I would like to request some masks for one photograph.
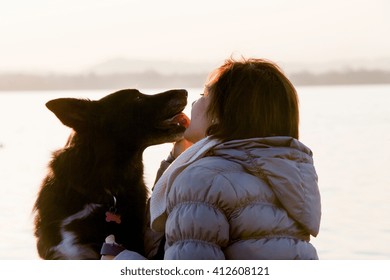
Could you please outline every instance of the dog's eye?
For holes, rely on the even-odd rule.
[[[138,95],[135,99],[135,101],[139,102],[140,100],[141,102],[141,97],[139,96]]]

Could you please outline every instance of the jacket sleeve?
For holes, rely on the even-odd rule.
[[[230,191],[224,193],[223,191],[232,189],[230,183],[223,177],[211,172],[204,168],[199,167],[197,168],[192,168],[177,177],[168,196],[168,216],[165,229],[166,241],[165,259],[194,259],[198,260],[207,259],[226,259],[223,250],[228,244],[229,240],[229,223],[226,217],[224,206],[228,205]]]
[[[165,242],[164,237],[164,233],[153,231],[150,227],[150,197],[147,202],[146,221],[144,239],[144,246],[146,257],[149,259],[162,259],[163,254],[164,254],[163,250],[163,246],[162,242]],[[175,159],[171,152],[167,158],[167,159],[162,161],[156,175],[155,183],[157,182],[164,172]]]

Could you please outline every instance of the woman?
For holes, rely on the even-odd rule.
[[[318,236],[321,213],[320,196],[317,183],[317,175],[313,164],[312,151],[299,141],[299,115],[297,94],[292,84],[274,63],[261,59],[236,60],[230,59],[211,74],[205,88],[203,95],[192,105],[191,122],[184,135],[185,140],[175,145],[174,154],[180,154],[189,142],[195,143],[177,158],[167,169],[156,184],[150,201],[151,229],[165,235],[164,259],[319,259],[316,251],[310,242],[310,236]],[[152,249],[156,249],[155,243]]]

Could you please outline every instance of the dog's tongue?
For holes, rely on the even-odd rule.
[[[179,124],[187,129],[190,123],[190,119],[183,113],[180,113],[174,116],[174,117],[170,119],[170,122]]]

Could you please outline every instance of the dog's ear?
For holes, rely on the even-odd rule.
[[[88,114],[92,102],[88,100],[77,99],[73,98],[61,98],[57,99],[51,100],[46,103],[46,107],[55,114],[60,121],[65,125],[69,127],[74,128],[76,131],[88,125]]]

